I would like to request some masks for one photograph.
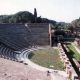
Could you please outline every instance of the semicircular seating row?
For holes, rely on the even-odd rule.
[[[9,59],[14,61],[18,61],[16,55],[18,55],[20,54],[11,49],[7,47],[3,44],[0,44],[0,57],[2,58]]]
[[[26,59],[28,59],[28,55],[33,51],[41,49],[46,49],[42,47],[31,47],[33,48],[23,50],[22,52],[21,50],[21,54],[17,55],[17,58],[19,62],[22,62],[26,64],[26,62],[27,64]]]
[[[27,49],[27,48],[23,50],[19,51],[15,51],[11,49],[3,44],[0,44],[0,57],[2,58],[9,59],[15,61],[21,62],[25,63],[26,58],[28,58],[28,54],[33,51],[35,50],[42,49],[44,48],[40,47],[34,47]]]

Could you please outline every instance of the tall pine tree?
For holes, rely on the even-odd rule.
[[[37,21],[37,11],[35,7],[34,9],[34,14],[35,24]]]

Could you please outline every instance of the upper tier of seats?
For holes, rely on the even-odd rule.
[[[9,59],[13,60],[18,61],[17,56],[18,55],[21,53],[16,52],[7,46],[1,43],[0,46],[0,57]]]
[[[1,42],[7,45],[16,50],[19,50],[30,46],[31,44],[31,43],[30,39],[31,41],[30,37],[31,39],[30,35],[31,37],[30,32],[26,26],[23,25],[25,24],[0,24],[0,42]]]
[[[49,24],[43,24],[45,23],[37,24],[38,23],[34,24],[30,23],[31,24],[0,24],[0,42],[1,42],[12,48],[13,48],[13,49],[18,51],[32,46],[39,45],[45,45],[49,44],[49,34],[48,33],[49,31],[48,27],[49,29]]]

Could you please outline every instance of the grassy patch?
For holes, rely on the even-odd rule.
[[[74,47],[73,45],[67,45],[67,47],[68,47],[70,51],[69,54],[71,58],[74,58],[78,61],[80,61],[80,55]]]
[[[45,67],[59,70],[63,70],[64,67],[62,62],[60,60],[59,53],[57,49],[49,48],[51,49],[46,49],[34,51],[29,55],[29,59],[34,62],[40,65]],[[52,66],[54,67],[51,67]]]

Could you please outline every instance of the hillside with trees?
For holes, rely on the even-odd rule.
[[[58,22],[54,20],[46,19],[48,18],[42,18],[40,15],[38,18],[37,13],[37,11],[35,7],[34,10],[34,14],[31,13],[27,11],[21,11],[15,14],[11,15],[0,15],[0,23],[51,23],[57,28],[65,26],[65,22]]]
[[[30,22],[34,22],[34,18],[33,14],[27,11],[23,11],[19,12],[13,15],[1,15],[0,18],[0,23],[23,23]]]
[[[80,27],[80,18],[75,20],[74,19],[71,23],[71,27],[72,25],[75,29],[75,27]]]
[[[72,21],[71,23],[60,22],[54,21],[56,20],[52,20],[45,18],[40,17],[42,16],[37,16],[37,11],[35,7],[34,9],[34,14],[30,13],[32,12],[26,11],[22,11],[15,13],[17,14],[9,15],[0,15],[0,23],[52,23],[55,27],[55,29],[64,29],[62,28],[66,29],[70,28],[71,29],[75,27],[80,27],[80,18]]]
[[[41,16],[39,17],[37,17],[37,15],[35,20],[35,15],[27,11],[22,11],[15,14],[11,15],[0,15],[0,23],[35,23],[36,20],[36,23],[51,23],[55,25],[56,23],[56,21],[47,19],[48,18],[41,18]]]

